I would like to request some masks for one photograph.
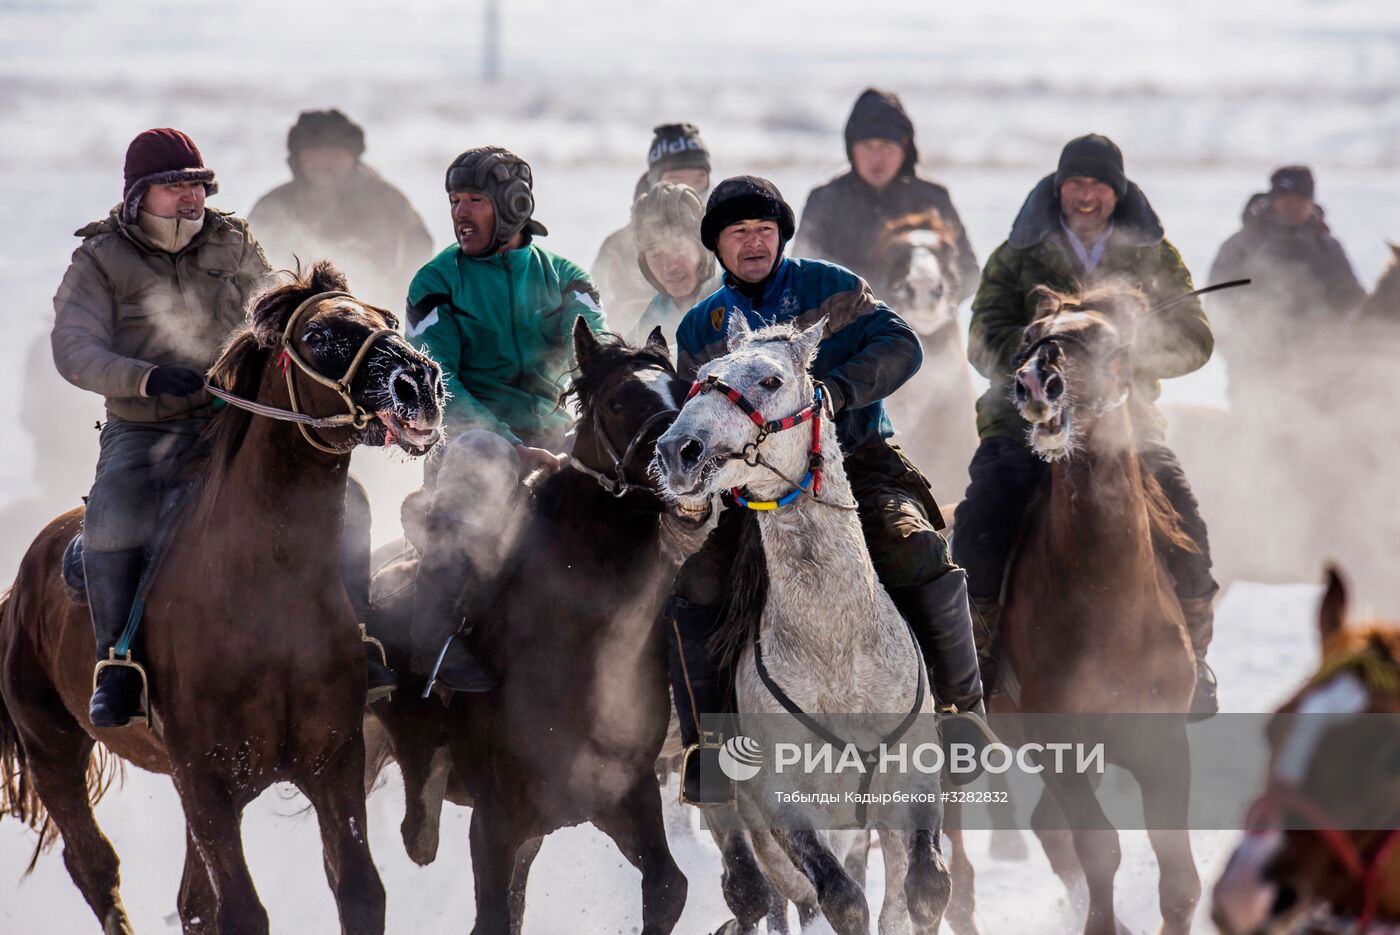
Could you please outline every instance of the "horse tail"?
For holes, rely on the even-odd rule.
[[[27,755],[12,716],[0,692],[0,817],[11,816],[34,830],[39,837],[24,875],[32,874],[41,855],[49,850],[59,838],[59,832],[34,785]],[[90,801],[94,806],[124,774],[119,759],[99,742],[89,757],[86,772],[86,784]],[[10,618],[15,612],[12,590],[6,590],[0,597],[0,633],[15,633],[17,624]]]

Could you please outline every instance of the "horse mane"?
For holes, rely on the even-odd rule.
[[[957,261],[960,255],[960,248],[952,231],[939,212],[932,207],[922,211],[912,212],[886,221],[877,237],[874,253],[878,275],[884,281],[876,284],[881,289],[889,287],[894,264],[899,260],[908,258],[908,251],[896,251],[895,247],[911,233],[925,231],[933,233],[940,241],[934,251],[944,266],[944,275],[957,287],[960,280]]]
[[[952,232],[940,213],[935,208],[929,208],[922,211],[912,212],[886,221],[880,235],[881,249],[894,240],[912,232],[925,230],[932,232],[945,242],[951,244],[956,250],[956,241]]]
[[[1325,682],[1344,672],[1356,674],[1370,692],[1392,698],[1400,696],[1400,631],[1376,622],[1357,628],[1343,630],[1342,641],[1327,653],[1317,671],[1308,681],[1304,690]]]
[[[600,345],[591,359],[588,373],[584,373],[581,368],[575,367],[570,381],[559,397],[559,405],[563,406],[572,398],[578,400],[581,417],[591,411],[598,394],[611,380],[619,368],[638,362],[663,369],[670,374],[676,374],[674,365],[667,353],[652,345],[632,346],[616,334],[606,333],[596,336]]]
[[[706,645],[730,680],[734,677],[741,654],[758,636],[768,593],[768,576],[759,524],[754,512],[742,510],[737,520],[741,525],[735,557],[729,571],[728,588],[717,627]]]
[[[246,399],[254,398],[262,380],[270,351],[277,347],[289,314],[304,300],[322,292],[347,291],[346,277],[328,261],[321,260],[305,270],[283,271],[290,279],[265,289],[252,300],[245,323],[233,331],[206,375],[209,380],[226,391]],[[253,417],[250,412],[225,404],[212,418],[201,439],[200,449],[208,456],[205,473],[205,483],[217,481],[208,475],[221,474],[239,448]]]

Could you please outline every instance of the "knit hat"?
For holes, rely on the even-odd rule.
[[[139,203],[150,186],[183,182],[203,182],[207,196],[218,192],[213,171],[205,167],[200,151],[188,135],[173,128],[148,129],[135,137],[127,149],[124,168],[124,186],[121,219],[128,224],[137,222]]]
[[[688,239],[699,244],[701,222],[703,211],[698,195],[688,186],[674,183],[662,182],[653,186],[635,201],[632,209],[631,228],[638,251],[638,264],[644,278],[661,292],[666,291],[652,274],[643,254],[671,239]],[[703,283],[714,274],[715,256],[705,252],[699,279]]]
[[[1298,165],[1280,167],[1271,175],[1269,195],[1289,194],[1302,196],[1311,200],[1315,194],[1315,182],[1310,168]]]
[[[662,174],[669,170],[691,168],[702,169],[707,172],[711,171],[709,152],[696,125],[689,123],[662,124],[654,128],[654,137],[647,155],[649,183],[654,184],[660,181]]]
[[[332,109],[321,111],[303,111],[289,131],[287,141],[289,160],[296,172],[295,157],[301,149],[308,147],[338,147],[348,150],[358,158],[365,150],[364,131],[339,110]]]
[[[855,142],[866,139],[880,139],[893,141],[905,147],[906,159],[901,168],[901,174],[912,175],[918,160],[918,153],[914,140],[914,127],[897,95],[889,91],[869,87],[861,93],[854,105],[844,131],[848,160],[852,158],[852,152]]]
[[[449,167],[446,174],[446,189],[449,193],[466,191],[481,192],[492,201],[496,220],[492,243],[487,252],[494,253],[517,233],[523,230],[535,236],[548,235],[545,226],[531,217],[535,204],[532,189],[533,178],[529,163],[505,148],[488,146],[470,149],[459,155]]]
[[[1107,137],[1099,134],[1088,134],[1072,140],[1063,148],[1054,178],[1055,190],[1057,195],[1064,182],[1075,177],[1089,177],[1108,185],[1119,199],[1125,196],[1128,184],[1124,169],[1123,156],[1118,146]]]
[[[785,244],[794,235],[796,223],[794,213],[774,184],[769,180],[752,176],[739,176],[723,180],[711,193],[701,225],[701,240],[706,249],[716,252],[718,234],[727,226],[744,220],[771,220],[778,224],[781,244]]]

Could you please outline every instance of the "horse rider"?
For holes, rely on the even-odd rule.
[[[794,215],[776,187],[767,179],[745,176],[725,180],[710,194],[700,238],[724,268],[723,286],[687,312],[677,332],[678,372],[691,380],[703,364],[725,354],[728,316],[743,315],[751,327],[786,321],[804,327],[826,317],[827,325],[811,374],[825,386],[871,557],[883,585],[910,624],[929,670],[939,704],[964,712],[982,713],[982,692],[972,634],[964,571],[951,563],[946,542],[936,528],[938,512],[923,474],[887,441],[893,431],[882,402],[917,371],[923,354],[914,331],[851,271],[828,262],[783,256],[794,231]],[[742,509],[726,508],[706,542],[682,565],[664,609],[674,696],[685,744],[694,748],[700,741],[699,715],[725,711],[721,674],[706,645],[719,622],[743,519]],[[697,804],[713,800],[711,792],[700,787],[698,770],[686,773],[686,800]]]
[[[338,110],[302,111],[287,137],[287,162],[293,178],[267,193],[254,204],[248,219],[272,263],[281,268],[323,257],[331,257],[360,296],[378,305],[398,304],[417,268],[433,254],[431,235],[405,195],[361,160],[366,147],[363,129]]]
[[[165,519],[164,511],[214,407],[204,388],[204,374],[230,332],[244,321],[245,303],[272,272],[244,220],[204,204],[218,187],[193,140],[178,129],[162,128],[141,132],[126,150],[123,199],[107,216],[77,231],[82,240],[54,298],[55,322],[51,339],[55,365],[69,383],[105,396],[106,418],[100,433],[100,455],[83,522],[83,568],[99,661],[135,662],[140,642],[120,661],[114,655]],[[139,715],[142,699],[142,674],[128,664],[100,669],[88,714],[94,727],[123,727]],[[351,492],[346,525],[364,529],[364,535],[347,534],[347,549],[357,542],[368,569],[368,502],[361,490]],[[380,664],[370,681],[393,678]],[[355,555],[341,561],[347,569],[361,563]]]
[[[994,681],[1003,582],[1025,512],[1045,470],[1028,446],[1027,428],[1012,402],[1013,362],[1036,307],[1035,287],[1044,284],[1060,291],[1118,282],[1138,287],[1163,312],[1139,323],[1133,350],[1135,410],[1134,425],[1142,461],[1155,476],[1199,551],[1172,548],[1165,556],[1185,618],[1199,673],[1191,714],[1203,718],[1217,711],[1215,678],[1204,659],[1213,631],[1212,600],[1219,589],[1212,575],[1206,525],[1177,458],[1164,444],[1165,424],[1154,403],[1160,392],[1159,380],[1191,373],[1207,363],[1213,347],[1212,331],[1198,299],[1185,298],[1168,308],[1164,305],[1193,291],[1191,276],[1141,189],[1126,178],[1121,150],[1106,136],[1091,134],[1071,140],[1062,150],[1057,170],[1035,185],[1012,225],[1010,236],[989,258],[972,304],[968,359],[992,384],[977,403],[979,446],[969,468],[970,486],[956,513],[955,559],[966,569],[987,693]]]
[[[462,152],[447,169],[446,184],[456,241],[423,266],[410,284],[407,307],[408,335],[441,365],[449,397],[444,416],[449,443],[429,455],[422,498],[428,506],[411,626],[413,671],[427,677],[437,664],[437,686],[452,691],[489,691],[497,682],[465,645],[473,624],[469,612],[484,598],[501,538],[500,527],[522,478],[538,469],[548,471],[558,468],[570,417],[558,402],[569,370],[574,322],[582,315],[596,333],[607,329],[595,286],[582,267],[535,244],[548,230],[534,216],[533,176],[528,162],[509,150],[487,145]]]
[[[1232,405],[1259,403],[1266,392],[1271,399],[1281,388],[1271,376],[1291,349],[1313,351],[1313,343],[1300,335],[1328,333],[1367,297],[1339,241],[1331,234],[1321,206],[1315,201],[1315,180],[1308,166],[1282,166],[1271,175],[1269,191],[1250,196],[1242,216],[1242,228],[1222,244],[1210,272],[1212,282],[1251,278],[1251,288],[1219,293],[1209,299],[1219,338],[1231,369],[1230,390]],[[1289,334],[1286,340],[1273,335]]]
[[[849,171],[813,189],[804,208],[795,246],[803,255],[826,259],[845,267],[872,283],[877,277],[876,249],[887,223],[905,216],[935,210],[956,240],[958,251],[956,276],[960,289],[955,301],[960,303],[974,292],[978,275],[978,261],[946,187],[917,175],[918,151],[915,144],[913,125],[896,93],[869,87],[857,98],[844,130]]]
[[[613,327],[621,333],[630,333],[632,325],[644,311],[656,291],[639,268],[637,247],[630,223],[611,234],[605,239],[592,266],[592,273]],[[709,192],[711,176],[710,153],[697,127],[689,122],[657,125],[647,155],[647,168],[635,188],[633,203],[657,183],[664,182],[686,185],[693,189],[703,204]]]
[[[700,224],[704,209],[699,196],[689,186],[660,181],[634,202],[630,227],[637,247],[639,267],[644,278],[656,289],[656,293],[628,335],[632,343],[642,343],[654,327],[661,327],[664,334],[673,334],[683,315],[701,299],[713,293],[721,284],[715,257],[700,241]]]

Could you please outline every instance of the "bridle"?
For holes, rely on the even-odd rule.
[[[566,456],[569,465],[595,480],[603,489],[619,499],[631,492],[642,492],[655,495],[655,489],[647,484],[637,484],[626,480],[626,467],[648,434],[658,423],[668,419],[674,420],[680,410],[667,408],[654,413],[642,423],[632,436],[620,455],[609,438],[596,409],[592,414],[594,433],[603,451],[612,462],[613,474],[609,474],[590,468],[571,455]]]
[[[330,291],[316,294],[302,301],[290,315],[280,338],[280,352],[275,361],[285,377],[290,401],[290,409],[283,409],[243,398],[206,382],[206,390],[212,395],[235,407],[263,417],[296,423],[304,439],[314,448],[328,454],[344,454],[346,450],[323,444],[312,435],[311,429],[333,428],[350,426],[362,432],[374,419],[374,415],[355,402],[351,393],[351,386],[374,343],[383,336],[398,334],[396,330],[388,328],[375,329],[362,341],[345,372],[339,379],[333,379],[320,374],[301,355],[294,344],[294,332],[304,312],[315,303],[327,299],[343,297],[356,299],[351,293],[340,291]],[[292,365],[315,382],[336,392],[347,407],[346,413],[325,417],[313,416],[303,412],[291,369]]]
[[[694,382],[685,400],[713,391],[719,392],[743,412],[759,429],[756,438],[745,445],[742,451],[728,456],[726,460],[740,460],[750,466],[762,466],[793,485],[793,490],[777,500],[755,501],[746,498],[738,487],[731,488],[730,495],[739,506],[758,511],[772,511],[788,505],[807,492],[820,503],[823,474],[823,461],[821,435],[821,416],[827,396],[820,383],[815,383],[812,403],[798,412],[782,419],[770,420],[743,393],[713,375]],[[812,422],[812,434],[806,474],[799,482],[788,477],[761,456],[761,445],[770,435],[793,428],[807,422]],[[827,504],[834,506],[845,506],[841,504]]]
[[[1017,355],[1013,362],[1016,373],[1043,349],[1048,347],[1047,363],[1055,364],[1064,353],[1064,345],[1070,345],[1088,354],[1092,354],[1089,344],[1079,336],[1071,333],[1052,333],[1037,339]],[[1097,373],[1094,390],[1094,400],[1091,407],[1097,415],[1102,415],[1121,406],[1128,400],[1131,390],[1131,380],[1127,381],[1124,391],[1114,398],[1105,400],[1102,393],[1103,376]],[[1127,371],[1131,373],[1131,342],[1112,347],[1107,353],[1106,362],[1118,357],[1124,358]]]

